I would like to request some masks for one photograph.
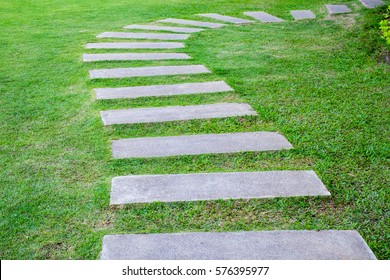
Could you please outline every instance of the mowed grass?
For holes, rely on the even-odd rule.
[[[354,11],[352,15],[328,17],[322,0],[220,1],[168,0],[164,1],[91,1],[10,1],[0,0],[0,23],[2,34],[0,69],[0,162],[2,167],[0,171],[0,259],[97,259],[100,251],[102,238],[105,234],[205,231],[272,230],[281,229],[357,229],[379,259],[390,259],[389,202],[389,103],[390,83],[389,66],[379,64],[369,51],[371,46],[358,35],[363,31],[362,23],[374,16],[357,1],[345,1]],[[232,171],[293,170],[314,169],[333,195],[329,198],[290,198],[142,204],[117,207],[109,207],[110,180],[115,176],[133,174],[155,174]],[[123,52],[127,50],[84,50],[86,42],[117,41],[113,39],[98,40],[94,36],[105,31],[119,31],[127,24],[146,23],[168,17],[195,19],[197,13],[216,12],[243,17],[242,11],[264,10],[287,20],[283,23],[230,26],[191,35],[184,49],[171,50],[189,54],[194,59],[187,61],[82,63],[82,53]],[[110,141],[120,138],[253,131],[279,131],[294,145],[294,150],[278,152],[188,156],[153,159],[112,159]],[[260,116],[221,119],[103,127],[98,111],[106,109],[235,102],[248,102]],[[208,81],[225,80],[236,92],[184,96],[96,101],[92,88]],[[88,80],[88,70],[100,68],[187,64],[204,64],[213,74],[128,79]],[[288,12],[292,9],[311,9],[318,15],[316,20],[294,22]]]

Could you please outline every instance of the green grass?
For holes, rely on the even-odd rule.
[[[389,66],[377,63],[373,38],[377,33],[368,27],[376,13],[364,9],[358,1],[346,2],[355,10],[352,15],[329,18],[324,7],[326,0],[222,1],[169,0],[163,1],[112,1],[72,0],[14,1],[0,0],[0,23],[2,34],[0,69],[0,186],[0,259],[97,259],[101,246],[102,237],[106,234],[194,231],[218,231],[300,229],[357,229],[379,259],[390,259],[389,202],[389,101],[390,83]],[[332,193],[332,198],[290,198],[180,203],[158,203],[116,207],[109,207],[110,180],[115,176],[131,174],[160,174],[196,172],[284,170],[314,169]],[[239,16],[249,10],[264,10],[289,21],[278,24],[255,24],[243,26],[231,26],[192,35],[183,51],[193,57],[192,61],[82,63],[81,53],[105,52],[83,49],[85,43],[99,41],[94,36],[105,31],[115,31],[128,24],[149,22],[166,17],[196,18],[197,13],[216,12]],[[132,159],[112,160],[109,140],[131,137],[233,132],[258,130],[280,131],[296,149],[282,152],[189,156],[154,159]],[[103,127],[98,112],[103,109],[212,103],[223,101],[245,101],[255,108],[260,117],[252,117]],[[123,100],[96,101],[92,89],[96,87],[107,87],[219,80],[227,81],[236,91],[232,93]],[[178,65],[187,64],[205,64],[214,74],[202,75],[89,81],[88,70],[95,68],[152,65]],[[318,16],[317,20],[294,22],[288,12],[292,9],[312,9]]]

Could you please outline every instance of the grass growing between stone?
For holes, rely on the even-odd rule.
[[[102,237],[106,234],[194,231],[219,231],[301,229],[357,229],[379,259],[390,259],[389,202],[389,101],[390,83],[389,66],[378,64],[370,51],[373,41],[362,39],[376,34],[360,27],[375,17],[375,13],[367,10],[357,1],[344,1],[354,10],[353,14],[329,18],[325,9],[326,1],[293,0],[257,1],[208,1],[178,0],[156,1],[122,0],[109,3],[90,1],[21,1],[13,2],[0,0],[1,31],[8,36],[2,37],[0,71],[0,127],[0,161],[2,168],[0,172],[0,259],[97,259],[101,246]],[[120,175],[236,171],[291,170],[314,169],[333,196],[329,198],[290,198],[180,203],[157,203],[109,207],[109,191],[112,177]],[[195,14],[213,12],[243,17],[242,11],[263,10],[289,21],[269,25],[259,23],[241,26],[231,26],[194,34],[185,42],[186,48],[173,51],[188,53],[192,61],[120,62],[82,63],[82,53],[103,53],[103,50],[84,50],[86,42],[131,40],[95,39],[96,34],[106,31],[120,31],[122,26],[149,22],[168,17],[196,19]],[[292,143],[295,149],[281,152],[189,156],[154,159],[112,159],[110,140],[131,137],[166,136],[205,133],[245,132],[258,130],[279,131]],[[251,117],[102,127],[99,110],[140,107],[201,104],[246,101],[258,112],[259,117]],[[127,100],[95,100],[92,88],[208,81],[224,80],[235,89],[235,93],[222,93]],[[103,68],[187,64],[204,64],[213,74],[128,79],[88,80],[87,70]],[[316,20],[294,22],[289,14],[290,9],[311,9],[317,16]],[[114,53],[127,50],[109,50]]]

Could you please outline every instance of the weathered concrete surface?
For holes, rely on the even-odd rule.
[[[285,231],[259,231],[237,232],[211,232],[160,234],[144,234],[110,235],[104,235],[101,256],[102,260],[376,260],[375,256],[357,231],[349,230],[344,231],[340,230],[310,231],[305,230],[299,231],[287,230]]]
[[[139,39],[147,39],[166,40],[184,40],[188,39],[189,35],[187,34],[177,34],[155,33],[141,33],[121,32],[105,32],[97,36],[97,38],[108,38]]]
[[[227,16],[213,13],[209,13],[207,14],[197,14],[200,16],[211,18],[218,20],[235,24],[241,24],[254,23],[255,21],[244,19],[235,17]]]
[[[371,9],[381,6],[386,4],[383,1],[379,0],[359,0],[364,6],[370,9]]]
[[[159,20],[156,22],[170,23],[181,24],[185,25],[189,25],[201,27],[212,28],[219,28],[223,26],[225,26],[225,24],[216,23],[199,21],[189,20],[179,19],[169,18],[167,19]]]
[[[111,198],[111,204],[147,203],[158,201],[166,202],[206,200],[227,199],[269,198],[274,197],[309,196],[330,196],[329,192],[314,171],[269,171],[265,172],[241,172],[219,173],[208,173],[165,175],[153,175],[131,176],[116,177],[112,179]]]
[[[130,25],[123,27],[126,29],[135,29],[146,30],[163,31],[167,31],[181,33],[194,33],[199,32],[205,30],[201,28],[176,27],[170,26],[146,25],[140,25],[132,24],[134,25]]]
[[[114,158],[125,158],[134,157],[139,158],[158,157],[184,155],[193,155],[219,153],[231,153],[245,151],[269,151],[287,149],[291,149],[292,145],[280,134],[273,132],[249,132],[245,133],[211,134],[181,136],[165,137],[135,138],[116,140],[112,141],[112,150]]]
[[[351,13],[352,11],[345,5],[335,5],[327,4],[326,7],[330,15],[336,14]]]
[[[134,61],[155,60],[188,59],[192,58],[186,54],[182,53],[107,53],[103,54],[83,54],[83,62],[108,61]]]
[[[138,86],[118,88],[102,88],[94,89],[97,99],[105,99],[128,98],[137,98],[141,97],[162,96],[181,95],[194,94],[200,94],[222,92],[233,91],[233,89],[223,81],[217,81],[213,82],[186,83],[180,84],[160,85],[142,86]]]
[[[265,23],[270,23],[281,22],[285,20],[276,17],[264,12],[244,12],[245,15],[255,18],[255,19]]]
[[[238,116],[257,115],[257,113],[252,109],[250,105],[243,103],[220,103],[216,104],[199,105],[187,106],[176,106],[162,107],[142,108],[102,111],[101,115],[104,125],[121,124],[148,123],[186,120],[216,118],[220,118]]]
[[[184,65],[182,66],[164,66],[142,67],[124,68],[104,69],[90,70],[89,73],[91,79],[102,78],[117,78],[140,77],[152,76],[175,75],[195,74],[206,73],[211,73],[205,66],[201,65]]]
[[[168,49],[183,48],[185,47],[183,43],[175,42],[104,42],[102,43],[89,43],[84,46],[88,49]]]
[[[313,19],[317,17],[315,15],[312,11],[308,10],[292,10],[291,13],[295,20],[309,19]]]

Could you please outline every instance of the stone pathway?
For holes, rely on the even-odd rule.
[[[104,69],[90,70],[89,73],[91,79],[104,78],[118,78],[141,77],[155,76],[172,75],[197,74],[204,73],[212,73],[205,66],[201,65],[186,65],[182,66],[162,66],[144,67],[122,68]]]
[[[370,9],[371,9],[381,6],[386,4],[383,1],[379,0],[359,0],[364,6]]]
[[[245,15],[255,18],[255,19],[264,23],[270,23],[281,22],[284,20],[277,17],[276,17],[264,12],[244,12]]]
[[[339,14],[350,13],[352,12],[350,8],[349,8],[345,5],[333,5],[327,4],[326,7],[330,15]]]
[[[308,10],[293,10],[292,9],[291,14],[294,18],[296,20],[308,19],[312,19],[316,18],[315,14],[312,11]]]
[[[376,259],[371,251],[359,234],[355,231],[337,231],[333,230],[315,231],[290,231],[260,231],[238,232],[218,232],[159,234],[140,234],[118,235],[108,235],[103,238],[103,247],[100,259],[107,260],[341,260],[358,260],[362,259],[371,260]]]
[[[285,197],[302,196],[330,196],[329,192],[314,171],[269,171],[267,172],[248,172],[214,173],[181,174],[169,175],[148,175],[115,177],[112,182],[111,197],[111,204],[147,203],[158,201],[166,202],[185,201],[227,199],[237,199]]]
[[[185,40],[189,38],[189,34],[173,34],[151,33],[141,33],[121,32],[105,32],[103,33],[98,35],[97,38],[114,38],[135,39],[147,39],[166,40]]]
[[[110,61],[133,61],[154,60],[163,60],[184,59],[188,59],[192,58],[188,55],[183,53],[112,53],[108,54],[83,54],[83,62]]]
[[[101,259],[281,259],[375,259],[374,255],[359,234],[355,231],[305,231],[251,231],[247,232],[148,234],[110,235],[104,237]],[[282,171],[209,173],[145,175],[115,177],[112,181],[110,205],[120,204],[206,200],[317,196],[330,196],[330,193],[313,170]],[[129,158],[146,158],[176,156],[227,153],[280,151],[293,148],[286,138],[277,132],[251,132],[119,139],[112,141],[112,154],[114,159]],[[248,19],[212,13],[195,15],[225,22],[220,23],[170,18],[159,20],[155,23],[142,25],[136,24],[125,26],[124,29],[171,32],[171,33],[104,32],[96,38],[136,39],[131,42],[111,42],[89,43],[84,47],[88,49],[177,49],[186,47],[181,42],[139,42],[138,39],[169,40],[186,40],[191,34],[216,28],[226,27],[232,24],[278,23],[285,20],[261,11],[243,12]],[[146,123],[258,115],[247,103],[218,103],[211,104],[149,108],[130,108],[102,111],[101,115],[104,125]],[[158,98],[166,96],[230,92],[234,90],[224,81],[200,82],[93,89],[98,100],[109,99],[154,97]],[[181,66],[163,66],[99,69],[89,71],[90,79],[148,77],[167,75],[189,75],[205,73],[212,74],[204,65],[183,65]],[[83,62],[191,59],[186,53],[162,53],[144,52],[145,53],[119,53],[83,54]],[[314,19],[316,14],[309,10],[292,10],[291,14],[295,20]],[[329,5],[325,5],[331,15],[352,12],[346,5]],[[368,8],[379,5],[380,0],[360,0]],[[171,22],[174,26],[164,25]]]
[[[199,105],[189,106],[175,106],[151,108],[141,108],[120,110],[102,111],[101,115],[104,125],[121,124],[146,123],[158,122],[177,121],[200,119],[217,118],[222,118],[238,116],[258,115],[247,103],[220,103],[218,104]]]
[[[126,29],[135,29],[146,30],[163,31],[167,31],[181,33],[194,33],[199,32],[204,30],[205,29],[197,28],[179,27],[167,26],[147,25],[138,25],[132,24],[134,25],[130,25],[123,27]]]
[[[280,134],[273,132],[248,132],[244,133],[210,134],[182,136],[160,137],[138,138],[122,139],[112,141],[112,152],[114,158],[142,158],[161,157],[187,155],[214,154],[223,153],[235,153],[247,151],[275,151],[285,149],[291,149],[292,145]]]
[[[88,49],[169,49],[184,48],[184,44],[183,43],[173,42],[115,42],[113,43],[107,42],[103,43],[89,43],[84,46]]]
[[[172,96],[177,95],[200,94],[223,92],[233,91],[233,89],[223,81],[216,81],[214,82],[208,82],[188,83],[178,84],[162,85],[140,86],[129,87],[119,88],[103,88],[95,89],[96,97],[98,99],[106,99],[129,98],[151,97],[156,96]]]

